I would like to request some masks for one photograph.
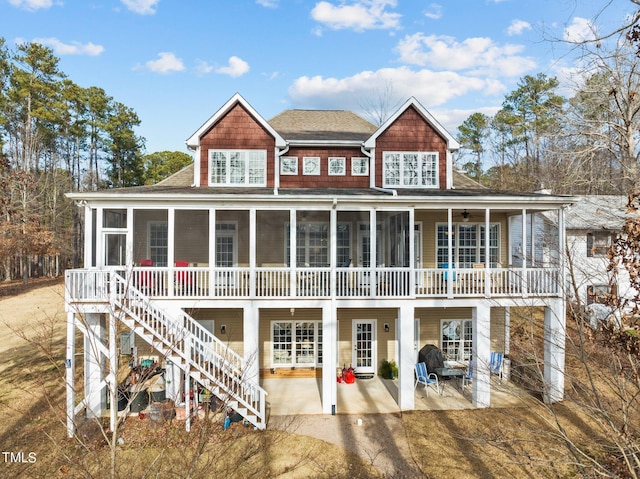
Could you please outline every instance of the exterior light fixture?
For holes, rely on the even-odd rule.
[[[463,222],[468,222],[469,220],[470,213],[469,213],[466,208],[461,214],[463,218]]]

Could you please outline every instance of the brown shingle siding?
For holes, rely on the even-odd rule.
[[[396,121],[377,138],[376,145],[376,176],[375,181],[377,186],[382,186],[383,165],[382,161],[383,153],[391,151],[420,151],[439,152],[439,180],[441,189],[446,188],[446,140],[431,127],[414,108],[410,107],[398,117]]]
[[[210,149],[262,149],[267,151],[267,172],[273,172],[275,143],[274,139],[242,105],[238,104],[201,136],[200,142],[201,148],[201,156],[200,183],[203,187],[208,185],[208,155]],[[267,186],[273,187],[273,174],[267,173]]]

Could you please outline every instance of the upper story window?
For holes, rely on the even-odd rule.
[[[605,257],[609,248],[612,244],[614,238],[611,232],[607,231],[594,231],[587,234],[587,257]]]
[[[266,186],[266,150],[209,150],[209,185],[214,186],[246,185],[253,186]]]
[[[438,152],[383,152],[383,187],[438,187]]]

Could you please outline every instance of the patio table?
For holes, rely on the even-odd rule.
[[[461,385],[461,392],[462,390],[462,379],[465,374],[465,368],[461,367],[444,367],[442,368],[436,368],[435,372],[439,378],[445,378],[449,379],[451,378],[459,380]],[[444,382],[442,386],[444,389]]]

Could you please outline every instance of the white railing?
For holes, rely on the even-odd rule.
[[[128,281],[114,273],[111,277],[111,300],[124,312],[162,343],[166,350],[182,357],[186,363],[200,371],[210,382],[209,389],[220,388],[229,398],[236,401],[259,419],[260,427],[264,428],[266,408],[266,391],[257,384],[244,376],[248,368],[245,359],[204,328],[188,314],[181,312],[178,317],[170,317],[150,299]]]
[[[128,280],[147,297],[164,299],[181,298],[331,298],[455,297],[542,296],[554,296],[562,293],[559,268],[457,268],[452,270],[436,268],[413,269],[407,268],[336,268],[334,283],[331,268],[201,268],[136,268],[129,273]],[[109,289],[108,271],[90,270],[67,270],[67,294],[69,299],[76,302],[107,302]]]

